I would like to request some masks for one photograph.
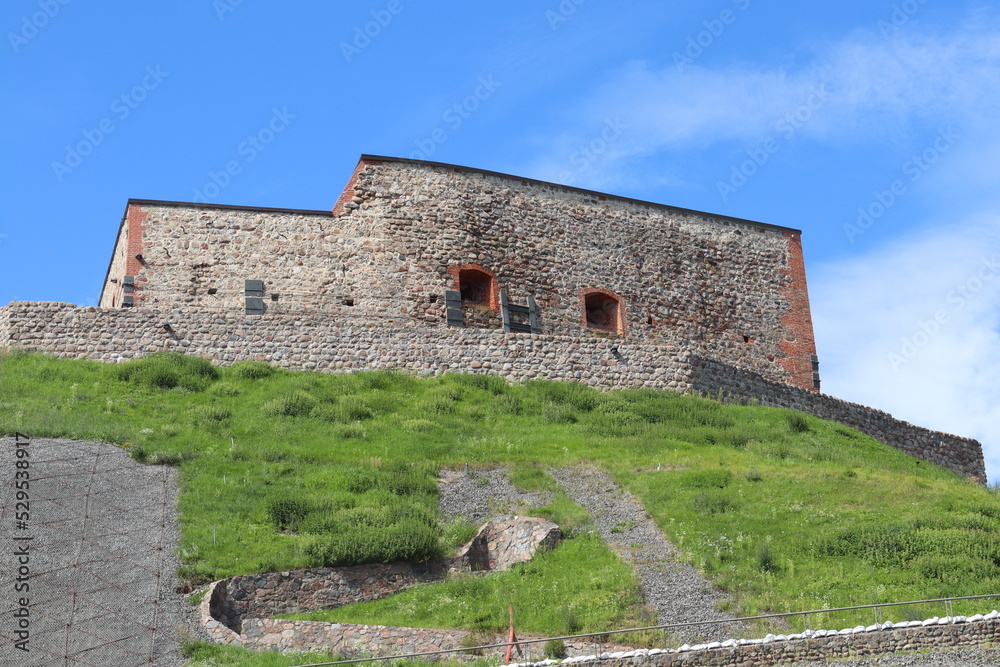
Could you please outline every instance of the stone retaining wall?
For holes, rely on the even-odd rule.
[[[207,598],[211,617],[229,629],[242,633],[245,625],[255,619],[334,608],[356,602],[376,600],[401,591],[417,583],[440,580],[450,573],[465,572],[505,571],[513,564],[531,559],[539,548],[553,548],[561,537],[561,531],[555,523],[543,518],[508,516],[495,519],[484,524],[473,539],[459,550],[456,556],[417,564],[405,562],[364,564],[344,567],[306,569],[235,576],[215,583]]]
[[[358,325],[321,316],[270,315],[264,318],[228,313],[80,308],[64,303],[18,302],[0,310],[0,347],[13,346],[60,356],[117,362],[169,349],[204,356],[224,364],[253,358],[287,368],[337,372],[397,368],[427,376],[453,371],[494,374],[514,383],[540,377],[558,380],[572,380],[605,389],[643,387],[701,391],[742,401],[757,399],[763,404],[795,409],[850,426],[914,456],[984,482],[986,478],[982,447],[977,441],[921,428],[894,418],[884,412],[806,390],[708,358],[676,340],[655,344],[622,339],[579,338],[533,334],[507,334],[481,329],[458,329],[432,324],[396,328]]]
[[[757,374],[704,358],[691,358],[692,373],[689,382],[692,387],[714,396],[722,395],[726,399],[740,401],[755,399],[763,405],[788,408],[807,413],[854,428],[921,460],[936,464],[982,482],[986,481],[985,464],[981,445],[977,440],[929,430],[894,418],[886,412],[821,394],[808,391],[783,383],[769,382]]]
[[[314,649],[327,649],[350,657],[420,653],[456,649],[473,645],[493,645],[507,641],[507,637],[499,634],[474,634],[465,630],[432,629],[290,620],[286,619],[254,618],[245,620],[241,633],[237,633],[213,619],[208,609],[208,600],[214,592],[214,583],[201,607],[202,623],[213,640],[220,643],[238,645],[255,650],[302,651]],[[583,641],[566,642],[567,656],[586,656],[608,650],[625,651],[627,647]],[[523,645],[520,659],[543,656],[543,643]],[[487,649],[488,655],[504,655],[505,649]],[[477,657],[460,652],[456,657],[469,659]],[[536,637],[519,636],[522,641]]]
[[[1000,623],[997,618],[999,612],[993,611],[988,616],[960,617],[911,622],[916,627],[895,626],[891,623],[834,631],[809,631],[793,636],[773,635],[755,640],[731,640],[692,647],[686,645],[678,649],[658,649],[618,652],[572,658],[561,663],[588,666],[600,664],[609,667],[755,667],[863,657],[902,652],[937,650],[955,648],[979,648],[995,644],[1000,636]],[[520,663],[511,667],[547,667],[556,662],[547,660],[534,663]]]

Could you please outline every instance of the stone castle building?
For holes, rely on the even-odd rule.
[[[164,350],[178,350],[224,363],[251,358],[290,368],[340,372],[393,367],[425,375],[454,371],[497,374],[513,382],[539,377],[574,380],[600,387],[645,387],[704,392],[796,409],[852,426],[924,460],[985,481],[982,447],[977,441],[915,427],[879,411],[821,394],[799,230],[630,199],[521,177],[439,163],[363,155],[332,210],[315,211],[142,200],[128,201],[97,308],[82,308],[66,303],[16,302],[0,309],[0,348],[14,346],[65,356],[120,361]]]
[[[682,340],[731,363],[804,388],[819,388],[814,342],[799,230],[692,211],[470,168],[365,155],[332,211],[283,210],[132,200],[127,205],[99,306],[237,313],[260,316],[307,314],[344,323],[368,323],[381,327],[446,326],[452,308],[452,325],[503,330],[501,292],[513,306],[533,304],[535,332],[590,340],[611,338],[648,343]],[[516,326],[525,314],[515,307],[510,318]]]

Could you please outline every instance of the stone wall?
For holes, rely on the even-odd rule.
[[[821,662],[905,652],[928,651],[956,648],[993,648],[1000,635],[1000,624],[997,611],[985,616],[935,618],[898,625],[890,623],[831,631],[812,631],[788,636],[772,635],[756,640],[731,640],[696,646],[685,645],[678,649],[646,649],[571,658],[561,663],[587,666],[602,664],[608,667],[672,667],[676,666],[721,667],[759,667],[815,661]],[[511,667],[548,667],[552,660],[532,663],[514,663]]]
[[[895,418],[885,412],[825,395],[807,391],[784,383],[769,382],[760,376],[704,357],[691,357],[690,385],[699,391],[741,402],[756,399],[762,405],[790,408],[854,428],[921,460],[933,463],[986,483],[985,463],[981,445],[977,440],[929,430]]]
[[[270,316],[266,319],[234,313],[173,312],[144,309],[120,309],[80,308],[64,303],[17,302],[4,309],[12,318],[6,330],[0,330],[0,346],[16,346],[62,356],[116,362],[170,349],[207,357],[226,365],[239,360],[261,360],[285,368],[343,372],[367,369],[397,368],[424,374],[437,374],[449,371],[490,372],[518,382],[538,376],[582,381],[592,385],[611,387],[671,386],[682,390],[688,388],[684,374],[687,368],[677,347],[597,339],[583,340],[562,336],[502,333],[477,329],[448,328],[442,325],[410,326],[402,329],[356,324],[322,316]],[[617,344],[618,356],[610,348]]]
[[[981,445],[977,441],[921,428],[891,417],[887,413],[788,385],[719,361],[674,340],[660,344],[624,339],[500,333],[492,330],[451,328],[440,324],[412,323],[403,328],[364,325],[319,315],[269,315],[265,318],[222,312],[81,308],[65,303],[18,302],[0,310],[0,347],[14,346],[61,356],[116,362],[170,349],[205,356],[224,364],[253,358],[287,368],[337,372],[397,368],[428,376],[451,371],[495,374],[513,383],[540,377],[558,380],[573,380],[601,388],[643,387],[701,391],[741,401],[756,399],[764,404],[795,409],[848,425],[917,457],[981,481],[986,479]]]
[[[628,340],[649,345],[680,338],[736,365],[812,390],[812,357],[815,351],[799,231],[649,203],[485,171],[426,162],[364,156],[332,213],[130,200],[102,295],[101,306],[121,305],[121,277],[135,275],[135,307],[175,311],[198,310],[235,314],[244,312],[244,280],[263,280],[266,313],[299,316],[324,315],[338,322],[400,330],[416,325],[445,323],[445,290],[458,288],[460,267],[479,267],[495,280],[488,309],[497,310],[496,289],[507,289],[513,304],[523,304],[533,295],[541,334],[577,337],[608,337],[609,331],[587,322],[585,295],[600,292],[621,300],[611,336],[627,331]],[[498,317],[467,317],[470,326],[499,328]]]
[[[547,519],[532,517],[506,516],[492,520],[480,527],[475,538],[461,548],[455,556],[417,564],[405,562],[365,564],[345,567],[307,569],[234,576],[214,584],[209,600],[209,609],[212,619],[237,632],[243,632],[243,626],[254,618],[337,608],[351,603],[376,600],[401,591],[417,583],[440,580],[450,573],[468,572],[506,571],[512,564],[530,560],[540,548],[554,547],[562,536],[559,527]]]
[[[499,634],[470,633],[464,630],[434,629],[290,620],[286,619],[252,618],[245,621],[241,633],[236,633],[212,618],[208,611],[206,599],[201,606],[202,623],[211,638],[218,643],[239,645],[254,650],[302,651],[314,649],[326,649],[351,657],[418,653],[457,649],[474,645],[494,645],[507,641],[507,637]],[[566,641],[567,656],[584,656],[609,650],[626,651],[627,647],[610,644],[599,644],[586,640]],[[514,652],[515,659],[542,658],[543,643],[522,645],[520,653]],[[487,655],[504,655],[505,648],[485,649]],[[458,657],[473,658],[477,657],[461,652]],[[536,637],[519,635],[517,639],[526,640]]]

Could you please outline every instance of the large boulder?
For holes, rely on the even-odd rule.
[[[514,564],[532,559],[540,547],[553,548],[561,538],[561,531],[558,525],[544,518],[512,516],[495,518],[484,524],[473,539],[460,550],[457,557],[467,567],[473,571],[505,571]]]

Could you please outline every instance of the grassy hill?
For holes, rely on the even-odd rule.
[[[912,458],[851,429],[788,410],[723,404],[709,399],[651,390],[598,391],[571,383],[536,381],[513,387],[492,376],[455,374],[427,380],[389,371],[340,376],[282,371],[253,361],[218,369],[203,360],[170,354],[114,365],[9,352],[0,357],[0,433],[101,440],[123,446],[138,461],[179,466],[183,576],[195,584],[241,573],[439,556],[471,536],[474,526],[442,522],[436,508],[438,470],[453,466],[511,466],[511,480],[525,488],[553,487],[546,469],[588,462],[601,468],[641,500],[646,509],[689,560],[736,600],[726,612],[739,615],[995,592],[1000,588],[1000,500],[989,490]],[[413,624],[488,630],[505,627],[507,602],[539,612],[518,622],[522,633],[596,632],[646,621],[634,576],[587,528],[587,514],[559,493],[552,502],[536,512],[568,527],[571,539],[534,563],[513,569],[498,586],[460,581],[406,594]],[[813,628],[872,623],[872,611],[811,619]],[[940,608],[883,611],[881,619],[901,620],[944,613]],[[337,618],[375,623],[392,612],[347,609]],[[981,612],[983,604],[955,605],[955,614]]]

